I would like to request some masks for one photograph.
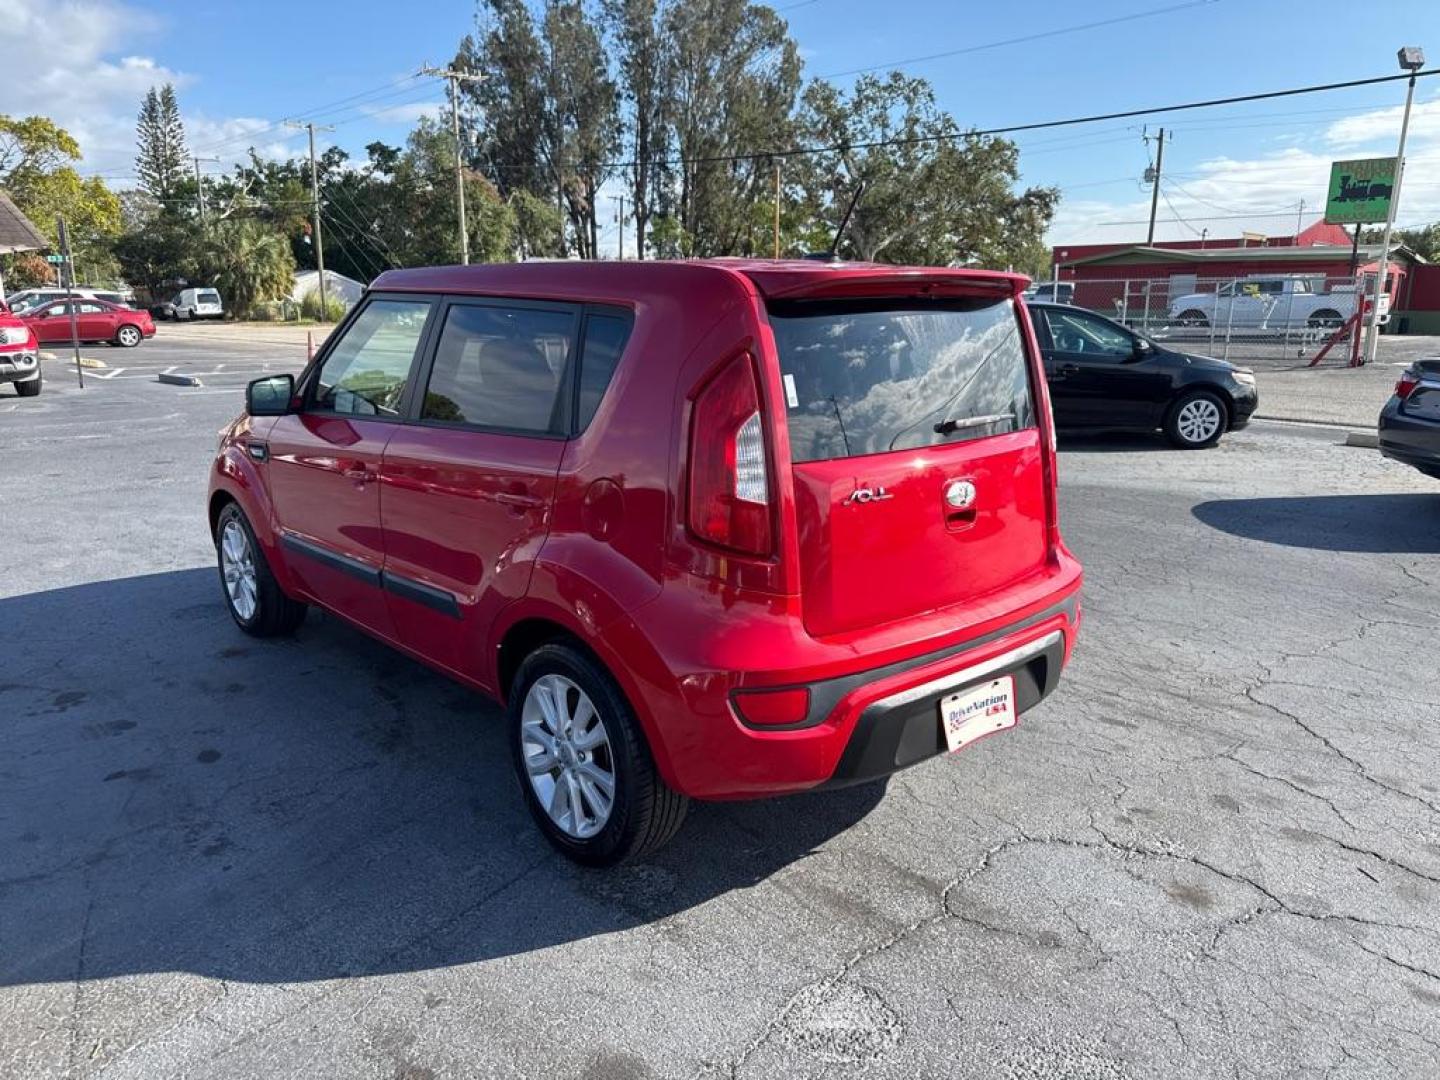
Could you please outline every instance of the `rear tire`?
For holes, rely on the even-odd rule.
[[[1178,316],[1177,321],[1182,327],[1204,328],[1209,326],[1209,320],[1205,312],[1195,309],[1188,309]]]
[[[1214,446],[1228,428],[1229,411],[1224,401],[1215,393],[1204,390],[1193,390],[1182,394],[1172,405],[1167,414],[1164,424],[1165,435],[1174,446],[1181,449],[1201,449]]]
[[[39,395],[41,391],[43,382],[43,377],[38,375],[32,380],[22,382],[18,382],[14,384],[17,394],[22,397],[34,397]]]
[[[1311,314],[1308,320],[1309,327],[1314,330],[1334,330],[1339,328],[1344,322],[1343,318],[1338,311],[1325,309]]]
[[[141,330],[133,325],[127,324],[118,328],[113,344],[126,348],[132,348],[139,345],[143,337]]]
[[[635,715],[613,677],[596,660],[572,645],[553,641],[536,649],[523,660],[507,696],[507,719],[517,777],[527,808],[550,843],[565,856],[584,865],[603,867],[638,858],[665,845],[681,827],[689,799],[665,786]],[[610,786],[609,806],[605,806],[604,788]]]
[[[246,516],[237,504],[231,503],[221,511],[216,523],[215,540],[222,593],[231,616],[242,631],[256,637],[275,637],[292,634],[305,618],[307,606],[286,596],[277,583]]]

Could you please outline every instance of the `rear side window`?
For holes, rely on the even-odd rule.
[[[321,410],[359,416],[397,417],[406,384],[431,305],[430,301],[374,300],[350,324],[317,373],[314,406]]]
[[[620,316],[590,314],[587,318],[580,367],[577,421],[576,428],[581,431],[587,428],[597,409],[617,366],[631,330],[631,320]]]
[[[562,421],[560,391],[575,329],[575,314],[566,310],[457,305],[449,309],[426,390],[421,419],[533,433],[558,432]]]
[[[860,456],[990,436],[1036,426],[1027,361],[1012,300],[975,299],[924,305],[892,302],[774,303],[769,309],[784,385],[792,461],[799,462]]]

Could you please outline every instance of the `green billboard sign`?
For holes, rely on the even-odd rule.
[[[1365,224],[1385,221],[1388,215],[1396,171],[1396,157],[1336,162],[1332,164],[1324,221],[1334,224]]]

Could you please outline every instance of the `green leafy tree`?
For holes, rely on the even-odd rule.
[[[671,141],[668,123],[668,79],[675,69],[670,57],[673,43],[663,30],[664,9],[658,0],[604,0],[603,9],[606,27],[617,62],[620,89],[626,104],[623,120],[624,142],[631,163],[627,178],[635,228],[637,254],[642,259],[646,254],[649,223],[655,209],[656,190],[666,173],[664,160]]]
[[[122,228],[120,200],[99,178],[83,178],[71,164],[80,158],[79,146],[71,135],[48,118],[35,116],[18,118],[0,115],[0,185],[53,246],[58,246],[57,217],[65,217],[75,264],[84,282],[95,284],[116,283],[120,269],[111,252],[111,244]],[[16,284],[22,283],[25,267],[34,268],[33,260],[23,261],[21,276],[7,275]]]
[[[861,76],[849,93],[821,80],[810,84],[804,96],[799,127],[807,144],[832,148],[805,159],[804,187],[815,238],[833,236],[853,198],[856,205],[839,247],[841,255],[867,260],[934,265],[1032,266],[1059,196],[1054,189],[1032,188],[1018,193],[1018,148],[1006,139],[963,134],[950,115],[937,107],[928,81],[893,72],[886,77]]]
[[[158,91],[152,86],[143,100],[138,117],[136,171],[142,188],[162,203],[169,203],[178,196],[186,182],[188,158],[184,130],[173,85],[167,83]]]
[[[295,260],[285,237],[261,221],[240,219],[221,221],[209,232],[197,266],[197,279],[218,288],[230,311],[239,314],[247,314],[260,304],[287,296],[294,286]]]
[[[515,256],[521,259],[534,258],[558,258],[562,253],[560,238],[562,219],[560,212],[553,202],[524,189],[513,190],[507,200],[514,217],[515,227]]]
[[[771,9],[742,0],[690,0],[667,7],[662,28],[671,44],[665,78],[674,148],[681,160],[673,206],[691,255],[710,256],[747,253],[754,243],[754,209],[774,179],[771,161],[754,152],[790,147],[795,135],[792,117],[799,90],[801,62],[785,22]]]
[[[460,85],[464,101],[473,108],[462,108],[461,124],[470,152],[470,164],[493,180],[503,196],[520,189],[554,197],[553,147],[547,143],[547,58],[535,20],[524,0],[478,0],[475,32],[463,39],[454,63],[459,69],[485,73],[484,80],[467,80]]]

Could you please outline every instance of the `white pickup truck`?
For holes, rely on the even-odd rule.
[[[1208,327],[1286,331],[1298,329],[1323,330],[1338,328],[1356,312],[1357,287],[1348,281],[1327,291],[1322,276],[1253,276],[1224,284],[1214,291],[1189,293],[1172,299],[1168,310],[1170,324],[1190,328]],[[1389,295],[1382,295],[1380,309],[1382,325],[1388,317]]]

